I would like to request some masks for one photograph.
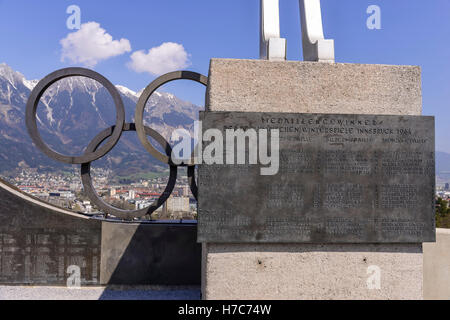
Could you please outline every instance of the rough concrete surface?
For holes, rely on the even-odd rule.
[[[207,258],[205,266],[206,285],[203,289],[205,298],[209,300],[234,298],[239,299],[422,299],[422,244],[401,244],[396,245],[374,244],[317,245],[301,244],[273,244],[269,245],[251,244],[207,244],[205,254]],[[375,271],[372,266],[379,266],[380,273],[379,290],[377,286]]]
[[[234,244],[226,245],[209,243],[203,245],[202,278],[203,299],[423,299],[422,281],[423,265],[422,244],[385,244],[381,245],[365,244],[328,245],[300,244],[287,245],[283,244]],[[206,110],[223,111],[325,113],[390,114],[420,115],[422,110],[421,77],[420,67],[402,66],[321,63],[288,61],[280,62],[256,60],[211,59]],[[367,281],[372,273],[366,268],[372,265],[378,266],[381,273],[380,290],[367,288]]]
[[[395,114],[416,115],[421,114],[422,106],[421,83],[421,71],[419,66],[400,66],[357,64],[303,62],[295,61],[240,60],[232,59],[212,59],[210,64],[207,95],[207,110],[218,111],[245,111],[318,113]]]
[[[436,243],[424,243],[423,252],[424,250],[424,272],[423,276],[424,282],[424,299],[428,299],[433,300],[437,299],[442,300],[450,300],[450,229],[437,229],[436,236]]]

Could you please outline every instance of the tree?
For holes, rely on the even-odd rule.
[[[436,221],[436,227],[439,228],[450,228],[450,209],[448,206],[448,201],[441,199],[443,198],[438,198],[436,201],[436,213],[435,217]]]

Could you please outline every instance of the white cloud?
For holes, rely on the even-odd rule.
[[[159,46],[150,49],[147,54],[144,50],[134,52],[131,56],[131,60],[128,65],[133,70],[140,73],[147,72],[153,75],[160,75],[165,73],[182,69],[190,66],[189,55],[181,44],[170,42],[165,42]]]
[[[91,67],[95,66],[100,61],[132,51],[129,40],[123,38],[119,40],[114,40],[110,34],[106,33],[105,29],[101,28],[99,23],[95,22],[88,22],[81,25],[81,27],[78,31],[68,34],[66,38],[60,40],[60,42],[62,49],[61,61],[69,60],[73,63],[80,63],[86,66]]]

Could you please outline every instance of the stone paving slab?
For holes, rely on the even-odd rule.
[[[22,286],[0,286],[0,300],[200,300],[200,287],[147,287],[124,287],[120,286],[102,287],[83,287],[78,289],[63,287]]]

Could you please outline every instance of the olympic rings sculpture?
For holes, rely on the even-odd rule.
[[[26,124],[29,135],[36,146],[49,157],[60,162],[71,164],[81,164],[81,175],[83,187],[89,199],[100,209],[104,212],[106,216],[111,215],[128,220],[149,215],[161,206],[168,198],[172,192],[176,182],[178,166],[187,166],[188,181],[193,196],[197,199],[198,191],[195,179],[195,165],[190,165],[183,163],[176,165],[171,159],[172,150],[168,142],[157,132],[153,129],[144,125],[143,117],[146,104],[152,94],[161,86],[168,82],[182,79],[194,81],[207,86],[207,77],[198,73],[187,71],[178,71],[165,74],[156,79],[145,88],[137,103],[135,117],[135,123],[125,123],[125,111],[122,99],[116,87],[107,79],[97,72],[83,68],[65,68],[51,73],[38,82],[32,91],[26,105]],[[36,116],[38,104],[45,91],[54,83],[62,79],[76,76],[82,76],[95,80],[104,86],[112,97],[116,111],[116,120],[115,125],[100,132],[89,144],[81,156],[70,156],[61,154],[53,150],[44,142],[39,133]],[[112,206],[103,201],[94,188],[90,172],[90,163],[104,156],[114,148],[124,131],[136,131],[139,139],[146,150],[154,157],[171,168],[168,182],[164,191],[156,201],[146,208],[138,210],[123,210]],[[161,153],[150,143],[147,136],[151,137],[165,150],[165,154]]]

